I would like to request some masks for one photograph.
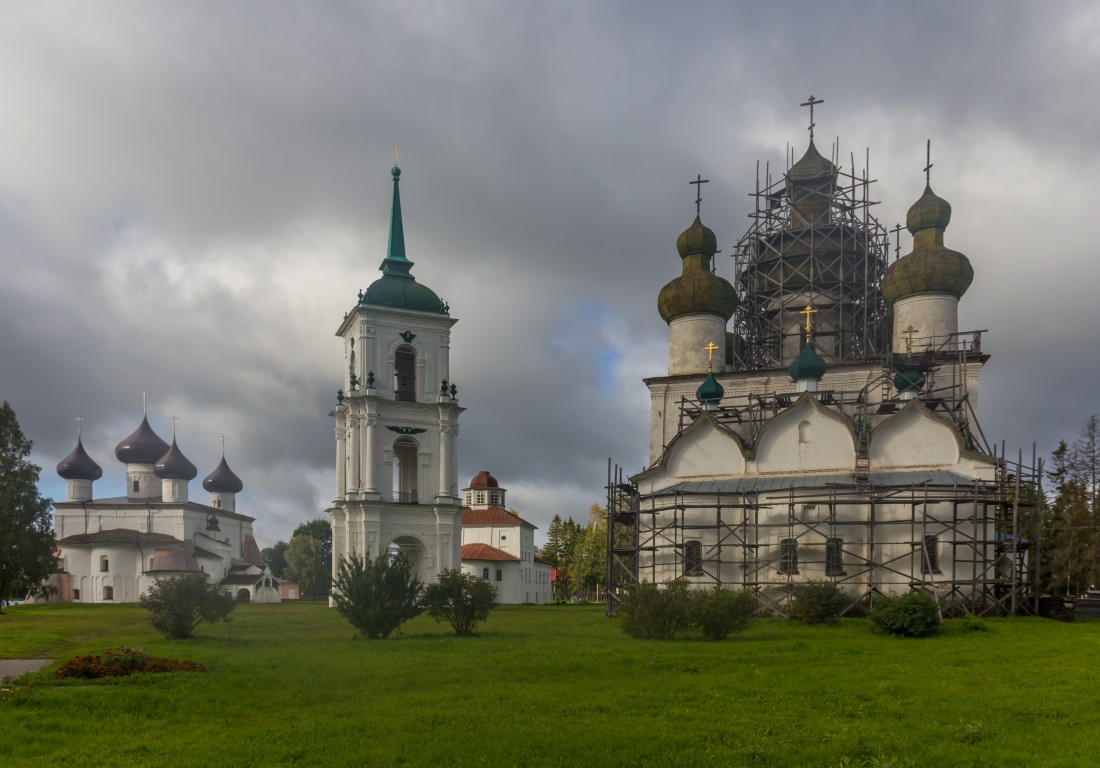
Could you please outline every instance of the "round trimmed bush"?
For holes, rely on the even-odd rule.
[[[808,624],[818,624],[835,623],[850,602],[848,598],[835,582],[819,581],[810,581],[794,586],[790,618]]]
[[[900,597],[885,597],[877,600],[869,617],[879,630],[888,634],[907,637],[925,637],[939,633],[942,620],[938,606],[934,598],[927,593],[914,591]]]

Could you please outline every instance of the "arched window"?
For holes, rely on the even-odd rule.
[[[687,576],[695,576],[702,575],[702,546],[700,541],[695,540],[685,541],[684,550],[684,568],[683,573]]]
[[[490,578],[490,570],[487,566],[483,568],[482,579],[488,581]]]
[[[798,437],[799,443],[809,443],[812,438],[812,425],[809,421],[805,420],[798,424]]]
[[[830,538],[826,540],[826,576],[840,576],[846,574],[843,563],[842,539],[838,538]]]
[[[781,574],[794,575],[799,573],[798,566],[798,544],[796,539],[790,538],[780,540],[779,550],[778,571]]]
[[[395,383],[394,387],[397,400],[407,402],[416,402],[416,352],[414,348],[408,345],[402,345],[396,350],[394,360]]]
[[[109,586],[103,586],[103,601],[113,601],[113,597],[114,593],[113,591],[113,587]]]
[[[396,441],[393,448],[394,466],[393,472],[394,488],[394,500],[399,503],[408,504],[418,504],[417,483],[417,453],[418,447],[416,441],[410,438],[404,437]]]
[[[502,570],[500,569],[496,569],[496,581],[498,582],[502,581]]]

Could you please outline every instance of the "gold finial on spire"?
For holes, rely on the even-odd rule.
[[[906,338],[906,354],[911,356],[912,348],[912,341],[915,333],[919,332],[919,330],[912,327],[911,323],[902,333]]]
[[[395,158],[394,165],[397,166],[398,164],[398,145],[395,144],[394,156]]]
[[[808,304],[805,308],[797,314],[805,315],[805,342],[809,344],[812,339],[812,314],[819,312]]]
[[[703,349],[708,352],[708,367],[709,371],[713,372],[713,355],[715,350],[719,349],[719,347],[711,341]]]

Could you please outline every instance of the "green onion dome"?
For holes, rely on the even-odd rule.
[[[702,385],[697,390],[696,395],[698,400],[703,403],[718,403],[724,395],[724,389],[713,376],[713,372],[709,372]]]
[[[792,166],[787,175],[788,180],[795,183],[802,181],[817,180],[826,177],[836,177],[838,172],[837,168],[832,162],[821,155],[811,139],[808,149],[801,159]]]
[[[895,387],[899,393],[912,392],[918,392],[923,388],[925,381],[924,375],[920,372],[911,356],[907,356],[904,365],[894,378],[893,381]]]
[[[825,361],[816,353],[812,341],[804,344],[800,353],[792,362],[788,369],[793,381],[797,382],[807,380],[819,381],[824,375],[827,367]]]
[[[732,316],[736,306],[736,292],[728,281],[711,273],[711,261],[717,250],[717,240],[713,231],[703,225],[697,215],[693,224],[677,238],[677,248],[682,260],[682,274],[664,286],[660,292],[658,300],[658,309],[663,319],[667,322],[679,317],[694,314],[711,314],[720,316],[727,320]]]
[[[975,272],[966,256],[944,246],[944,231],[951,219],[951,206],[932,192],[930,186],[926,186],[924,194],[907,212],[907,227],[914,237],[913,251],[902,257],[888,268],[882,283],[882,292],[885,299],[892,304],[901,299],[916,295],[941,293],[961,298],[971,284]]]

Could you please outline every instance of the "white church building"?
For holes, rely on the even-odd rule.
[[[194,573],[204,574],[241,602],[280,602],[279,585],[265,565],[253,534],[253,518],[236,512],[236,496],[244,487],[223,456],[218,466],[202,481],[210,500],[205,504],[190,500],[189,484],[197,475],[197,469],[179,449],[174,436],[170,446],[153,431],[146,415],[136,431],[118,444],[114,455],[126,468],[126,496],[96,499],[92,484],[103,476],[102,468],[87,454],[79,435],[74,451],[59,463],[57,471],[66,481],[66,500],[55,503],[54,532],[59,548],[59,571],[49,582],[58,592],[52,599],[97,603],[135,602],[158,579]]]
[[[979,331],[958,331],[958,303],[975,275],[967,257],[943,244],[952,208],[932,191],[927,163],[924,192],[907,212],[912,251],[891,261],[889,233],[870,216],[867,173],[843,169],[817,151],[811,133],[809,148],[785,172],[758,185],[750,227],[735,247],[732,282],[716,274],[717,236],[697,216],[677,240],[682,272],[661,290],[657,306],[669,329],[668,371],[644,380],[650,395],[649,468],[627,479],[617,469],[610,480],[612,586],[608,609],[614,613],[620,591],[634,583],[686,578],[698,589],[717,585],[753,590],[766,611],[785,613],[795,585],[810,580],[833,581],[863,608],[882,595],[926,589],[948,613],[1015,613],[1029,610],[1030,548],[1039,524],[1038,509],[1027,501],[1039,481],[1035,471],[991,449],[977,421],[979,375],[987,359]]]

